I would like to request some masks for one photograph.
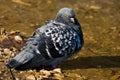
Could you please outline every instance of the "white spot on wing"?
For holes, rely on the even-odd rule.
[[[48,49],[48,46],[46,44],[46,51],[48,55],[52,60],[53,58],[50,53]]]
[[[41,54],[39,50],[37,49],[36,48],[36,53]]]
[[[53,43],[55,47],[55,48],[58,52],[59,48],[55,45],[57,44]]]
[[[46,49],[47,53],[50,58],[53,59],[53,58],[50,53],[47,47]]]

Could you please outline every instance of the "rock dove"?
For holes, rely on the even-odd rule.
[[[70,8],[63,8],[59,10],[55,19],[47,21],[44,25],[35,30],[35,31],[31,37],[28,40],[25,45],[21,50],[21,52],[9,61],[6,63],[7,67],[11,68],[15,68],[17,70],[36,69],[41,67],[42,68],[43,66],[47,68],[47,66],[51,66],[53,68],[57,67],[60,63],[68,58],[79,51],[82,47],[84,43],[82,29],[81,31],[81,27],[78,21],[75,17],[75,12]]]

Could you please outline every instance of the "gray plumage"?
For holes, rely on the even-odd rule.
[[[21,52],[5,64],[8,66],[8,67],[17,69],[18,70],[24,70],[28,69],[39,68],[43,66],[48,67],[46,66],[56,67],[63,61],[79,51],[82,47],[84,42],[83,40],[83,36],[80,24],[79,23],[75,17],[75,14],[73,10],[69,8],[62,8],[57,14],[55,20],[51,20],[45,23],[44,25],[37,29],[36,30],[32,36],[29,39],[26,43],[26,45],[22,48]]]

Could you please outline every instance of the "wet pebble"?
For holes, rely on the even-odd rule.
[[[16,79],[16,80],[20,80],[17,76]]]
[[[40,73],[44,76],[42,77],[47,77],[51,75],[51,72],[46,70],[41,70]]]
[[[0,47],[0,52],[4,52],[5,51],[1,48]]]
[[[57,68],[52,71],[52,72],[56,73],[60,73],[61,75],[62,71],[61,73],[61,68]]]
[[[35,80],[35,76],[33,75],[29,75],[29,76],[25,78],[28,80]]]
[[[17,31],[12,31],[8,34],[11,35],[17,35],[21,32]]]
[[[15,41],[20,42],[24,41],[23,40],[20,36],[14,36]]]
[[[1,35],[6,34],[6,31],[3,27],[2,29],[1,27],[0,32]]]
[[[9,56],[14,57],[16,55],[13,53]]]
[[[5,54],[9,54],[10,52],[11,51],[7,48],[5,48],[4,51]]]

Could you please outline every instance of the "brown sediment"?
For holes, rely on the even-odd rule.
[[[120,39],[120,26],[119,28],[120,20],[119,18],[120,14],[120,3],[116,0],[90,0],[92,1],[84,0],[68,0],[61,0],[17,0],[22,2],[14,2],[11,0],[0,0],[0,28],[5,28],[1,30],[0,37],[0,80],[10,80],[11,75],[9,73],[6,66],[5,65],[6,61],[7,61],[14,56],[20,51],[18,51],[24,44],[24,38],[26,42],[26,39],[33,33],[36,28],[41,27],[38,25],[43,25],[44,22],[49,19],[54,19],[57,12],[60,8],[65,7],[70,7],[74,9],[76,13],[76,16],[80,22],[83,30],[84,35],[85,43],[84,47],[80,53],[75,55],[69,59],[67,61],[63,62],[61,67],[63,72],[63,74],[55,73],[51,71],[52,72],[45,72],[48,74],[43,74],[43,72],[31,71],[32,70],[22,71],[17,71],[13,69],[16,79],[21,80],[37,79],[53,79],[53,80],[58,78],[62,80],[110,80],[114,79],[119,80],[120,78]],[[26,3],[31,5],[26,7]],[[23,1],[25,4],[21,4]]]

